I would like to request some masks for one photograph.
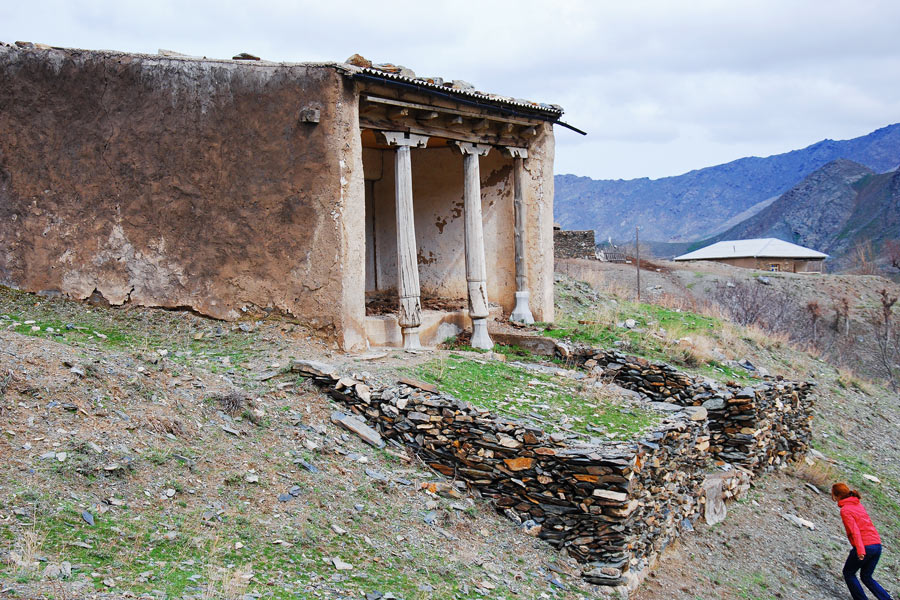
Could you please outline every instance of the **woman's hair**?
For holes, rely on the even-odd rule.
[[[842,483],[835,483],[832,487],[832,495],[838,500],[842,500],[849,497],[861,498],[860,493],[856,490],[851,490],[846,484]]]

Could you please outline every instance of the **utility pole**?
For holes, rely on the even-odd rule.
[[[637,225],[635,228],[636,270],[637,274],[637,302],[640,303],[640,260],[639,237],[639,228]]]

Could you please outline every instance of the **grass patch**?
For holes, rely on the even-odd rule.
[[[212,373],[246,373],[245,363],[260,353],[258,334],[254,331],[240,331],[212,319],[181,313],[160,310],[126,307],[93,308],[79,302],[58,298],[47,298],[0,286],[0,303],[4,308],[0,315],[0,328],[69,345],[117,349],[152,356],[163,349],[167,359],[179,365],[199,364]]]
[[[618,438],[630,438],[659,422],[659,416],[655,413],[638,408],[618,398],[596,391],[586,389],[576,381],[528,371],[502,362],[475,360],[452,354],[447,357],[434,359],[412,370],[415,376],[438,386],[443,391],[479,407],[510,417],[532,419],[548,432],[567,431],[589,435],[607,433]]]

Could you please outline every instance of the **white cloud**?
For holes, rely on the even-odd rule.
[[[152,2],[63,0],[5,3],[0,8],[0,41],[24,39],[66,46],[152,52],[160,48],[213,57],[227,57],[245,50],[273,60],[342,60],[356,51],[376,61],[402,63],[422,74],[465,79],[486,90],[564,105],[565,120],[590,132],[588,139],[558,127],[556,171],[606,178],[670,175],[748,155],[766,155],[798,148],[826,137],[837,139],[857,136],[900,119],[900,46],[895,29],[900,21],[900,4],[892,0],[749,0],[517,1],[484,0],[364,2],[216,1],[179,2],[166,0]]]

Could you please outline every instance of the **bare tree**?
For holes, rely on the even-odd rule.
[[[898,391],[897,382],[897,371],[900,371],[900,335],[894,332],[892,327],[893,307],[898,300],[897,296],[891,296],[886,289],[879,290],[880,310],[876,310],[872,320],[875,327],[876,349],[879,361],[894,392]]]
[[[877,266],[875,258],[875,254],[871,240],[866,239],[857,243],[853,248],[852,255],[854,263],[853,272],[862,275],[873,275],[877,273]]]
[[[806,309],[809,313],[812,324],[812,341],[814,347],[817,342],[817,329],[818,321],[821,319],[823,312],[821,305],[816,301],[811,301],[807,303]]]
[[[900,271],[900,240],[893,239],[885,242],[882,253],[889,267]]]
[[[719,282],[712,295],[712,299],[727,312],[732,321],[744,326],[751,325],[758,325],[773,331],[791,331],[791,322],[799,316],[793,308],[794,304],[790,295],[776,288],[766,285],[731,280],[724,283]]]
[[[850,300],[845,296],[840,296],[836,298],[832,298],[833,307],[835,314],[833,325],[834,332],[840,332],[842,323],[843,321],[844,336],[849,337],[850,315]]]

